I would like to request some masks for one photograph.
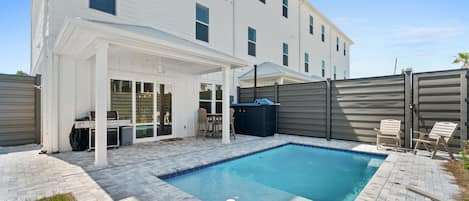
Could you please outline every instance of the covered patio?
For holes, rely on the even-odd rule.
[[[46,96],[46,115],[50,120],[45,123],[44,150],[50,153],[70,150],[67,135],[73,125],[74,119],[85,116],[90,111],[95,111],[95,149],[94,164],[98,167],[108,166],[107,135],[107,111],[115,110],[121,113],[121,117],[129,120],[132,128],[134,142],[148,142],[170,138],[194,136],[197,132],[198,89],[201,75],[222,71],[223,79],[223,119],[221,144],[230,144],[229,125],[230,90],[232,69],[247,66],[246,62],[227,54],[214,50],[207,46],[149,27],[73,18],[67,19],[54,47],[55,61],[49,73],[51,82],[45,83],[46,92],[57,96]],[[114,92],[127,93],[125,108],[115,103]],[[148,128],[146,134],[137,135],[143,125]],[[82,72],[81,66],[90,68],[88,72]],[[147,98],[140,103],[140,95]],[[55,73],[52,69],[59,69],[60,73]],[[56,92],[52,86],[59,86]]]

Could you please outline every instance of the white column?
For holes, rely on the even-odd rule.
[[[230,71],[231,71],[229,66],[227,66],[223,68],[223,77],[224,81],[223,88],[223,94],[222,115],[222,143],[225,144],[229,144],[230,142],[230,83]]]
[[[95,166],[107,166],[107,101],[108,97],[107,88],[108,53],[109,43],[100,43],[97,47],[96,52],[95,83],[95,112],[96,110],[95,119],[96,123],[95,138]]]
[[[210,82],[211,90],[211,101],[212,99],[211,104],[211,113],[214,114],[216,113],[216,84],[212,82],[211,84]]]

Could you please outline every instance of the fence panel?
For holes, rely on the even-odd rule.
[[[284,134],[290,134],[317,137],[326,137],[326,96],[327,82],[315,82],[313,83],[295,84],[278,86],[278,97],[280,104],[278,115],[278,132]]]
[[[391,76],[349,80],[331,81],[331,138],[336,139],[348,140],[364,142],[376,142],[376,132],[372,129],[379,128],[381,119],[396,119],[402,121],[402,128],[403,134],[405,129],[405,75]],[[404,142],[404,134],[402,138]]]
[[[467,139],[467,127],[466,123],[467,117],[467,81],[465,69],[460,71],[452,71],[438,72],[420,73],[414,74],[413,79],[414,95],[413,93],[414,109],[414,116],[413,129],[416,130],[426,132],[430,132],[435,122],[442,121],[446,121],[458,123],[458,130],[454,138],[450,143],[450,147],[456,149],[460,148],[461,139]],[[417,138],[418,136],[414,134],[413,138]]]
[[[256,90],[256,98],[267,98],[270,100],[275,102],[275,86],[268,86],[264,87],[257,87]],[[238,102],[243,103],[248,103],[246,102],[252,103],[253,101],[253,88],[239,88]]]
[[[7,146],[28,144],[35,143],[39,143],[40,128],[37,126],[40,124],[38,113],[38,102],[40,95],[35,87],[36,81],[36,77],[7,75],[0,75],[0,146]]]

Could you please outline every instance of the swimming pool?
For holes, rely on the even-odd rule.
[[[287,144],[282,146],[243,157],[209,166],[185,173],[161,177],[168,183],[204,201],[224,201],[230,199],[238,201],[284,201],[299,200],[330,201],[354,200],[372,177],[387,156],[381,155],[324,148],[295,144]]]

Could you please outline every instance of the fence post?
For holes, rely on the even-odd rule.
[[[277,82],[275,82],[274,87],[274,101],[275,103],[279,103],[279,86]],[[275,106],[277,107],[276,110],[276,115],[275,130],[277,134],[278,132],[279,116],[279,114],[280,106]]]
[[[41,144],[41,119],[41,75],[37,74],[39,75],[36,75],[34,84],[35,104],[34,109],[35,107],[35,140],[37,144]]]
[[[404,121],[405,128],[404,135],[404,146],[407,148],[412,148],[411,137],[412,139],[412,123],[413,125],[412,118],[412,89],[412,71],[405,71],[404,77],[405,76],[404,82],[405,88],[404,113],[405,118]]]
[[[331,81],[329,77],[326,82],[326,138],[329,142],[331,139],[331,101]]]
[[[468,77],[468,71],[466,70],[461,73],[461,77],[460,86],[461,88],[460,93],[460,125],[461,139],[460,141],[461,149],[464,149],[468,136],[467,131],[467,112],[468,110],[467,105],[468,85],[467,81]]]
[[[236,91],[237,95],[237,103],[240,103],[240,86],[237,86],[237,93]]]

